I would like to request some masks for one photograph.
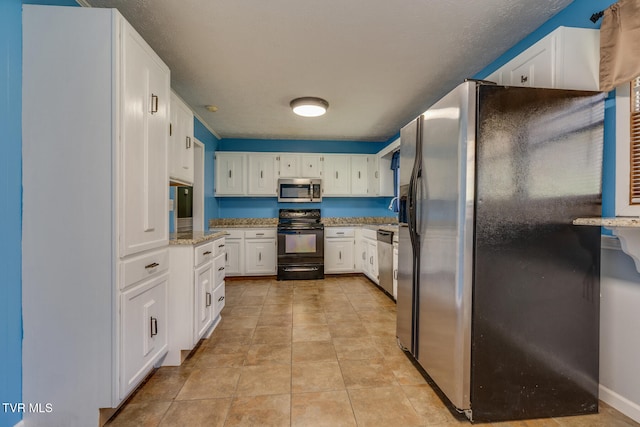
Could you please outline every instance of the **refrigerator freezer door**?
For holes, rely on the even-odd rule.
[[[399,196],[400,204],[399,251],[398,282],[397,309],[397,336],[399,345],[416,357],[416,331],[417,277],[416,273],[419,269],[418,248],[419,243],[415,230],[415,197],[411,187],[415,181],[417,162],[416,153],[419,149],[417,138],[420,127],[418,121],[423,119],[418,118],[401,129],[400,166],[400,191]]]
[[[454,405],[461,410],[468,410],[470,406],[470,369],[473,236],[475,135],[475,83],[468,82],[459,86],[438,102],[426,112],[422,134],[423,174],[421,178],[422,196],[418,203],[418,231],[421,236],[420,261],[418,331],[418,361]]]

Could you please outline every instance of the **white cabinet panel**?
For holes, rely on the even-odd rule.
[[[169,154],[169,176],[171,181],[185,185],[193,185],[194,179],[194,117],[192,111],[172,90],[171,94],[170,113],[171,124],[170,129]]]
[[[170,274],[166,273],[134,288],[122,293],[121,351],[122,355],[120,366],[120,384],[119,395],[121,399],[127,396],[151,370],[158,356],[167,351],[168,332],[167,305],[167,285]]]
[[[279,178],[297,178],[301,177],[301,158],[299,154],[279,154]]]
[[[342,196],[351,195],[350,155],[324,155],[324,175],[323,179],[324,189],[323,196]]]
[[[242,274],[243,256],[243,239],[235,239],[227,238],[225,245],[226,245],[225,268],[227,276],[236,276]]]
[[[322,178],[323,170],[324,158],[320,155],[310,155],[302,155],[301,158],[302,165],[301,176],[304,178]]]
[[[485,79],[504,85],[586,90],[599,90],[599,31],[594,29],[562,27],[561,26],[544,37],[490,75]]]
[[[342,273],[353,272],[355,269],[354,256],[354,238],[344,237],[345,238],[339,237],[335,238],[325,238],[325,273]]]
[[[270,154],[252,154],[248,156],[248,178],[249,182],[248,191],[248,195],[267,196],[275,197],[277,194],[276,188],[277,182],[277,164],[276,155]]]
[[[245,153],[216,152],[215,157],[215,196],[241,196],[246,194],[245,183]]]
[[[194,316],[193,345],[195,345],[203,336],[209,328],[213,319],[212,315],[213,311],[213,302],[214,274],[214,266],[212,262],[209,262],[195,269],[195,304],[193,312]]]
[[[368,189],[369,181],[368,176],[369,172],[368,161],[368,156],[364,155],[350,156],[351,168],[351,195],[368,195]]]
[[[276,252],[275,239],[245,239],[245,273],[250,275],[253,274],[260,274],[271,275],[276,273]]]
[[[123,55],[121,64],[123,108],[119,109],[122,115],[122,147],[119,158],[121,169],[119,190],[121,194],[120,216],[121,237],[120,257],[145,250],[166,245],[168,241],[168,216],[166,212],[166,203],[168,199],[167,177],[168,173],[168,131],[170,92],[170,74],[167,67],[136,32],[122,20]]]

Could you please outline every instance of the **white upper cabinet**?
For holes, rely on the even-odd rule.
[[[122,58],[120,63],[122,80],[122,99],[123,105],[120,109],[122,127],[121,132],[121,147],[119,159],[121,170],[119,175],[120,209],[120,236],[121,240],[120,257],[168,244],[168,217],[166,209],[168,197],[167,177],[168,173],[168,134],[170,91],[170,70],[133,28],[125,21],[121,19],[122,37]]]
[[[322,178],[324,160],[323,156],[319,155],[307,154],[309,155],[301,155],[301,177],[306,178]]]
[[[550,33],[490,75],[486,79],[503,85],[588,90],[599,90],[599,31],[594,29],[559,27]]]
[[[301,158],[299,154],[281,154],[278,156],[279,160],[279,177],[284,178],[297,178],[301,177]]]
[[[377,196],[381,195],[380,180],[379,159],[377,155],[367,155],[368,179],[368,196]]]
[[[351,195],[364,196],[368,195],[369,176],[368,160],[368,156],[364,155],[354,155],[350,156],[351,168]]]
[[[352,194],[351,193],[350,155],[328,154],[324,156],[324,172],[323,181],[324,189],[323,196],[344,196]]]
[[[245,154],[232,152],[216,152],[215,157],[215,196],[241,196],[246,194],[245,185]]]
[[[277,156],[274,154],[252,154],[248,156],[248,195],[265,196],[269,196],[273,197],[277,195],[276,187],[277,183]]]
[[[278,155],[279,163],[279,178],[322,178],[322,155],[316,154],[282,153]]]
[[[184,185],[193,185],[194,177],[194,117],[192,111],[172,90],[171,94],[170,115],[171,124],[170,129],[169,157],[169,177],[171,181]]]

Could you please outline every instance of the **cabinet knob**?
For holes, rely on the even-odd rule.
[[[155,262],[152,263],[145,266],[145,269],[151,269],[159,266],[161,264],[159,264]]]
[[[211,251],[206,251],[202,254],[204,255],[208,255],[212,253]]]

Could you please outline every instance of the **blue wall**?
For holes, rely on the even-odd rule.
[[[593,13],[606,9],[616,1],[610,0],[577,0],[542,25],[537,29],[476,75],[475,78],[484,78],[493,72],[559,26],[587,28],[599,28],[602,20],[592,23],[589,19]],[[602,215],[610,217],[615,216],[615,102],[615,93],[611,91],[605,104],[604,146],[603,161],[603,192]]]
[[[398,137],[395,137],[387,142],[380,142],[346,141],[294,140],[275,140],[253,139],[222,139],[218,149],[221,151],[241,151],[264,152],[289,152],[312,153],[343,153],[366,154],[375,154]]]
[[[214,195],[215,159],[214,161],[215,151],[220,149],[221,141],[214,135],[196,118],[194,118],[194,137],[205,145],[205,153],[204,196],[204,207],[205,229],[208,229],[208,218],[219,218],[219,204]]]
[[[20,0],[0,0],[0,141],[2,153],[0,157],[0,193],[3,199],[0,205],[0,224],[2,224],[2,237],[0,247],[0,346],[0,402],[21,403],[22,395],[22,321],[21,298],[21,215],[22,208],[21,185],[21,130],[22,40],[21,12],[22,4]],[[0,406],[0,427],[13,426],[21,419],[21,414],[6,412]]]

